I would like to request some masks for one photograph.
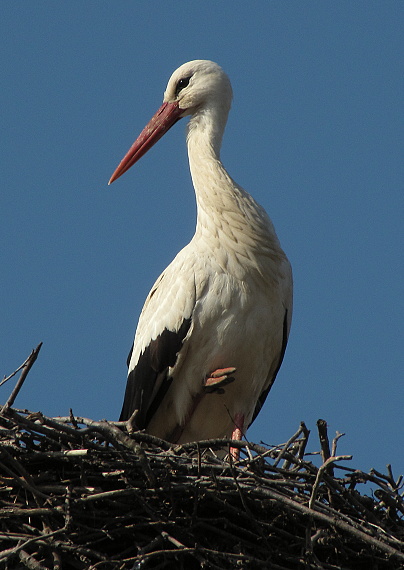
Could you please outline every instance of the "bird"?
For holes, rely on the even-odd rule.
[[[128,377],[120,421],[133,420],[135,428],[170,442],[179,444],[221,438],[241,440],[261,409],[282,363],[291,326],[293,281],[291,266],[281,246],[270,218],[254,198],[231,178],[220,159],[220,148],[233,96],[229,77],[218,64],[207,60],[193,60],[182,65],[170,76],[161,106],[130,148],[111,177],[109,185],[128,170],[181,118],[189,117],[186,136],[189,164],[197,205],[196,226],[194,236],[156,280],[147,297],[140,315],[132,348],[128,357]]]

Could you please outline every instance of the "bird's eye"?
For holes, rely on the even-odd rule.
[[[176,89],[175,94],[178,95],[181,90],[186,87],[187,87],[191,78],[191,76],[189,77],[183,78],[179,80],[176,86]]]

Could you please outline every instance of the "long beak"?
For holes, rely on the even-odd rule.
[[[183,111],[179,106],[177,102],[173,103],[165,102],[154,115],[135,141],[118,166],[111,177],[108,184],[110,184],[123,174],[134,164],[181,118]]]

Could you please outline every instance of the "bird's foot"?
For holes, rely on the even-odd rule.
[[[223,387],[235,380],[235,378],[231,375],[236,371],[236,367],[229,367],[227,368],[217,369],[205,380],[204,385],[204,393],[210,393],[214,392],[219,393],[224,393]]]

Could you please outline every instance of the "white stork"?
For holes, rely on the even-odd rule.
[[[162,105],[136,140],[110,179],[110,184],[127,170],[182,117],[190,116],[187,132],[188,156],[197,205],[197,220],[195,233],[189,244],[182,249],[153,285],[140,316],[132,350],[128,358],[128,380],[120,420],[124,421],[133,416],[136,427],[168,441],[181,443],[223,437],[241,438],[260,410],[273,383],[282,362],[289,332],[292,312],[292,277],[290,264],[278,241],[273,225],[263,208],[243,189],[232,180],[220,160],[220,147],[231,104],[232,92],[229,78],[217,64],[207,60],[196,60],[184,64],[175,71],[169,80]]]

